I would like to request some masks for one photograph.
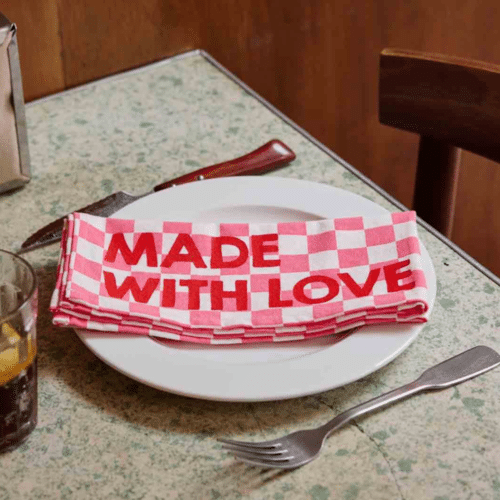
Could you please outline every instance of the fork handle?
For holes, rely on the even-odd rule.
[[[338,415],[319,428],[325,432],[325,438],[329,436],[332,432],[341,427],[353,419],[369,412],[389,405],[397,401],[426,390],[430,387],[421,384],[416,380],[372,399],[349,409]]]
[[[434,390],[446,388],[463,382],[482,374],[500,365],[500,355],[492,349],[486,346],[477,346],[442,362],[428,369],[416,380],[352,408],[342,413],[329,422],[319,428],[325,432],[325,437],[354,418],[369,412],[388,405],[414,394],[428,390]]]

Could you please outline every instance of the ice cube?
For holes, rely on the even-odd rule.
[[[7,282],[0,284],[0,316],[5,316],[15,311],[18,306],[24,301],[24,296],[22,290],[14,284]]]

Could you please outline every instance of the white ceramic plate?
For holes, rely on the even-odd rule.
[[[94,333],[78,330],[78,335],[88,348],[110,366],[133,379],[161,390],[198,398],[227,401],[260,401],[292,398],[321,392],[353,382],[381,368],[403,352],[417,336],[424,325],[367,326],[334,345],[329,338],[276,344],[213,346],[191,344],[172,341],[167,344],[161,344],[149,337]],[[384,208],[360,196],[334,187],[307,181],[274,177],[237,177],[208,180],[182,185],[159,192],[141,199],[120,210],[113,216],[123,218],[162,218],[173,220],[232,222],[310,220],[358,215],[375,216],[388,212]],[[432,309],[436,292],[435,272],[428,251],[422,247],[424,268],[429,287],[429,302]]]

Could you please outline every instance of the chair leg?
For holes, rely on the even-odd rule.
[[[421,218],[447,237],[451,237],[461,154],[460,149],[426,136],[421,136],[420,143],[413,204],[413,208]]]

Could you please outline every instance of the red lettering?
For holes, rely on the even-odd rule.
[[[120,251],[126,264],[133,265],[137,264],[142,254],[146,252],[147,265],[151,267],[157,267],[157,252],[153,235],[152,233],[141,233],[138,238],[134,246],[133,251],[131,251],[126,242],[123,233],[113,233],[110,244],[104,258],[105,262],[115,262],[118,252]]]
[[[186,280],[180,280],[180,285],[188,287],[188,310],[200,310],[200,288],[208,285],[208,280],[202,280],[188,279]]]
[[[207,267],[203,260],[201,255],[190,235],[186,233],[179,233],[169,252],[163,261],[161,267],[169,268],[174,262],[191,262],[198,268],[205,268]],[[186,249],[187,253],[181,254],[181,250]]]
[[[304,278],[297,282],[293,289],[293,296],[299,301],[306,304],[315,304],[327,302],[336,296],[339,292],[339,285],[337,281],[330,277],[318,275]],[[304,288],[307,285],[316,282],[320,282],[324,284],[328,287],[328,293],[324,297],[314,298],[310,298],[305,295]]]
[[[399,273],[400,269],[409,265],[410,261],[409,259],[403,260],[405,261],[384,266],[384,273],[387,284],[387,288],[388,292],[393,292],[397,291],[413,289],[416,285],[415,280],[401,285],[398,282],[413,275],[410,269],[400,272]]]
[[[130,276],[126,277],[120,287],[117,287],[115,276],[113,273],[104,271],[104,281],[105,287],[110,297],[122,299],[129,290],[136,301],[140,303],[147,303],[158,285],[160,280],[156,278],[148,278],[143,288],[140,288],[135,277]]]
[[[240,266],[245,263],[248,258],[248,249],[245,243],[241,239],[231,236],[212,237],[212,247],[211,260],[210,264],[211,268],[235,268]],[[231,260],[223,261],[222,252],[222,245],[232,245],[239,249],[239,255]]]
[[[290,307],[293,305],[293,301],[291,299],[281,300],[281,282],[279,278],[271,278],[268,283],[269,285],[269,307]]]
[[[265,245],[266,242],[277,241],[279,236],[276,234],[266,234],[262,235],[255,235],[251,236],[252,256],[253,267],[272,267],[280,265],[280,259],[268,260],[264,260],[264,253],[278,252],[278,245]]]
[[[162,307],[175,307],[175,279],[164,279],[163,284],[162,297],[162,301],[161,303]]]
[[[248,309],[247,292],[247,280],[235,280],[235,291],[227,291],[223,290],[223,281],[211,281],[211,310],[223,310],[223,298],[236,298],[236,309],[239,311]]]
[[[362,297],[367,296],[371,293],[380,273],[380,268],[370,270],[368,277],[366,281],[362,287],[359,286],[348,273],[339,273],[338,276],[346,285],[356,297]]]

